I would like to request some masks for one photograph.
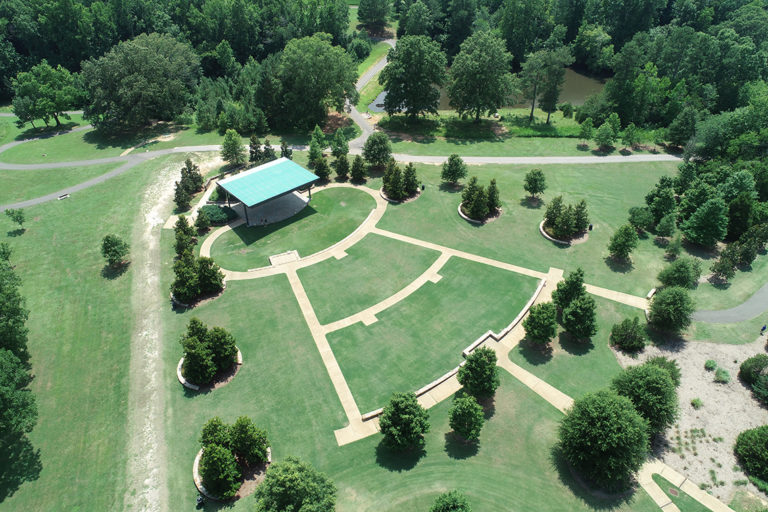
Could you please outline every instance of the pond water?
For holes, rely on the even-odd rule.
[[[574,105],[582,105],[586,98],[601,91],[604,86],[604,82],[579,73],[567,67],[565,77],[565,81],[560,96],[559,103],[569,102]],[[383,112],[383,102],[386,95],[386,91],[382,91],[368,107],[373,112]],[[439,110],[450,110],[449,101],[446,88],[441,88],[441,92]],[[508,106],[508,107],[519,108],[530,106],[530,101]]]

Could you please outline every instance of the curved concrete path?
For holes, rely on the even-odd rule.
[[[736,307],[720,310],[707,310],[697,311],[693,314],[692,318],[697,321],[708,323],[736,323],[749,320],[768,311],[768,283],[766,283],[744,302]]]

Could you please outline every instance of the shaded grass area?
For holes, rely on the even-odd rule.
[[[677,164],[673,162],[577,165],[541,165],[549,187],[539,203],[531,203],[523,189],[523,176],[534,166],[488,165],[469,167],[469,176],[477,175],[481,184],[486,186],[492,178],[496,178],[504,212],[497,220],[482,226],[470,225],[458,216],[459,191],[441,185],[439,177],[441,166],[417,165],[418,176],[427,186],[418,200],[388,210],[379,224],[381,228],[544,272],[550,267],[572,270],[579,266],[585,268],[586,282],[643,297],[656,283],[656,275],[666,263],[662,248],[656,246],[650,238],[641,239],[629,265],[617,265],[608,258],[607,244],[614,231],[626,222],[628,208],[644,203],[644,195],[660,176],[674,174]],[[586,199],[594,229],[585,243],[563,248],[544,239],[538,232],[538,225],[543,218],[547,203],[555,196],[562,194],[566,203],[574,203]],[[377,186],[378,180],[371,180],[371,187]]]
[[[427,511],[439,493],[458,488],[468,496],[473,512],[509,510],[551,512],[600,510],[649,512],[659,510],[642,489],[624,500],[602,500],[591,495],[574,480],[569,471],[553,451],[558,423],[562,414],[508,374],[501,371],[501,387],[497,391],[493,408],[485,413],[487,418],[477,446],[466,445],[455,440],[448,425],[449,399],[429,410],[431,430],[425,437],[425,455],[420,457],[418,453],[394,454],[382,446],[378,435],[337,449],[329,465],[321,468],[329,473],[339,488],[337,508],[340,512],[355,511]]]
[[[0,117],[0,145],[10,142],[32,138],[55,133],[59,131],[64,131],[86,123],[82,119],[82,115],[71,115],[69,120],[61,117],[62,127],[51,126],[47,127],[41,122],[36,122],[36,129],[29,124],[21,128],[17,126],[15,117]],[[5,153],[0,159],[5,161]]]
[[[768,281],[768,256],[764,253],[759,255],[749,268],[738,270],[733,278],[725,285],[713,284],[709,282],[699,283],[692,295],[696,301],[698,309],[707,310],[714,310],[725,309],[739,305],[750,297]],[[709,269],[713,261],[704,262],[702,269],[704,274],[708,273]]]
[[[766,319],[764,313],[752,319],[747,321],[729,324],[708,323],[695,321],[692,324],[686,331],[686,339],[701,341],[709,341],[717,343],[732,344],[742,344],[754,342],[759,335],[762,325],[766,324]]]
[[[309,255],[331,246],[351,233],[360,225],[375,206],[375,200],[367,194],[350,188],[331,188],[314,193],[311,202],[297,214],[287,220],[266,226],[241,226],[222,235],[212,246],[211,255],[222,268],[233,270],[243,270],[269,265],[269,256],[296,249],[301,257]]]
[[[5,216],[0,216],[0,237],[13,247],[12,262],[23,281],[22,291],[31,312],[28,323],[32,370],[35,375],[32,385],[39,411],[39,422],[30,435],[34,448],[39,449],[42,468],[38,478],[25,484],[12,496],[0,504],[2,510],[121,510],[125,490],[127,393],[132,319],[130,312],[132,270],[130,266],[120,277],[103,273],[105,262],[100,253],[100,241],[110,231],[130,241],[132,227],[142,196],[141,192],[154,170],[171,160],[164,159],[143,164],[105,183],[77,193],[71,200],[51,202],[27,208],[26,232],[19,236],[7,238],[5,232],[14,228]]]
[[[439,256],[438,252],[401,242],[375,234],[369,234],[358,243],[346,251],[348,255],[340,260],[332,258],[298,271],[299,276],[320,322],[324,324],[344,318],[376,304],[404,288],[426,270]]]
[[[14,203],[48,194],[79,183],[103,174],[115,168],[115,164],[38,170],[0,170],[0,181],[4,184],[0,191],[0,204]]]
[[[606,388],[616,374],[620,372],[621,368],[609,345],[609,337],[612,326],[626,318],[638,317],[644,320],[644,314],[642,310],[594,296],[597,306],[598,332],[589,342],[574,341],[560,326],[558,335],[551,343],[551,350],[543,350],[525,339],[509,353],[510,360],[565,393],[576,399],[585,394]]]
[[[653,474],[652,478],[655,483],[660,486],[674,504],[679,508],[680,512],[708,512],[710,509],[704,506],[681,490],[666,479],[657,474]]]
[[[461,360],[461,351],[487,330],[498,331],[510,323],[529,299],[537,284],[536,279],[466,260],[451,258],[440,272],[442,279],[437,283],[428,282],[407,298],[377,315],[378,321],[367,327],[359,323],[329,334],[328,339],[361,411],[366,412],[383,406],[393,392],[414,391],[458,365]]]
[[[379,79],[380,73],[377,73],[363,88],[360,92],[360,95],[357,103],[355,107],[359,112],[363,113],[369,111],[369,106],[378,96],[384,89],[383,85],[379,83]]]

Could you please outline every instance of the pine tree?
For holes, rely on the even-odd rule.
[[[347,155],[349,151],[349,148],[347,140],[341,128],[337,129],[331,142],[332,152],[333,156],[337,158],[342,155]]]
[[[314,173],[322,180],[327,180],[330,175],[330,169],[324,157],[321,156],[317,159],[313,161]]]
[[[587,117],[580,125],[579,139],[586,142],[592,139],[593,135],[594,127],[594,123],[591,117]]]
[[[478,178],[475,176],[471,176],[467,184],[462,192],[462,203],[465,207],[465,208],[469,209],[470,203],[472,199],[476,193],[479,187],[478,182]]]
[[[499,191],[495,179],[492,179],[489,186],[487,190],[487,202],[489,214],[495,214],[501,207],[499,195]]]
[[[277,159],[276,151],[272,147],[269,139],[265,139],[263,150],[263,155],[262,162],[266,163]]]
[[[351,180],[357,183],[361,183],[365,181],[366,175],[366,169],[365,164],[363,159],[360,155],[356,155],[353,161],[351,169]]]
[[[249,161],[254,163],[258,163],[262,161],[263,157],[263,153],[261,147],[261,143],[258,137],[255,134],[250,136],[249,143]]]
[[[326,139],[325,135],[319,126],[316,124],[311,135],[311,140],[316,142],[322,150],[328,145]]]
[[[234,166],[239,166],[245,163],[246,154],[241,141],[240,135],[234,130],[230,129],[226,131],[221,151],[222,159]]]
[[[185,211],[190,208],[191,196],[187,189],[183,186],[181,182],[176,182],[175,184],[174,201],[177,211]]]
[[[290,148],[285,140],[281,141],[280,158],[286,158],[290,160],[292,160],[293,154],[293,150]]]
[[[334,165],[336,174],[338,179],[342,181],[346,181],[348,177],[350,171],[348,158],[347,158],[346,154],[342,154],[337,157]]]
[[[574,210],[574,229],[576,233],[583,232],[587,230],[589,225],[589,221],[588,212],[586,201],[582,199],[576,206]]]
[[[553,228],[558,218],[559,218],[564,207],[563,204],[563,200],[562,196],[557,196],[551,200],[547,206],[545,213],[544,221],[544,227],[551,229]]]
[[[555,237],[561,240],[566,240],[572,237],[575,232],[575,212],[572,205],[567,205],[567,207],[563,208],[556,220],[552,229]]]
[[[399,166],[395,165],[389,173],[389,178],[385,193],[390,199],[397,201],[404,199],[404,186],[402,173]]]
[[[405,197],[411,197],[417,194],[420,184],[416,172],[415,168],[412,163],[408,163],[404,170],[403,177],[403,186]]]
[[[488,199],[485,187],[479,186],[477,190],[471,199],[468,211],[470,217],[476,220],[484,220],[488,215]]]
[[[310,141],[308,159],[310,168],[314,167],[316,162],[323,159],[322,147],[314,138]]]

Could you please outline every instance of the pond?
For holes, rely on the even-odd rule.
[[[601,91],[605,85],[603,81],[586,76],[567,67],[563,88],[560,95],[559,103],[568,102],[574,105],[579,105],[583,104],[586,98]],[[373,112],[383,112],[383,102],[386,95],[386,91],[382,91],[368,107]],[[441,95],[440,99],[439,110],[451,110],[446,88],[441,88]],[[530,102],[522,102],[518,104],[507,107],[519,108],[529,106]]]

